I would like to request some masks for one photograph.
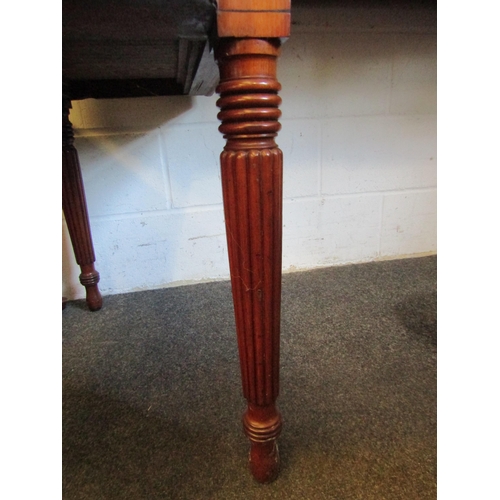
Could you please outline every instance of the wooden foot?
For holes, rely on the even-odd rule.
[[[62,191],[63,209],[76,260],[81,269],[80,282],[86,289],[86,301],[90,311],[96,311],[102,308],[102,298],[98,287],[99,275],[94,266],[95,258],[89,222],[81,171],[77,151],[73,144],[74,139],[72,125],[69,119],[70,100],[63,97],[62,150]]]
[[[279,51],[279,39],[223,39],[216,51],[221,78],[217,91],[220,95],[217,105],[222,109],[218,116],[222,123],[219,129],[228,140],[220,159],[229,259],[244,396],[248,402],[248,409],[243,418],[244,430],[251,442],[250,467],[255,479],[262,483],[271,481],[278,475],[279,459],[276,442],[281,429],[281,416],[274,405],[279,391],[279,356],[282,224],[282,153],[274,141],[280,126],[278,119],[281,113],[278,108],[281,100],[277,93],[281,86],[276,79],[276,62]]]
[[[277,440],[281,430],[281,416],[273,404],[261,408],[250,403],[246,412],[243,418],[244,429],[247,436],[251,442],[251,448],[249,457],[250,469],[255,479],[262,483],[272,482],[277,476],[279,472],[279,456]]]

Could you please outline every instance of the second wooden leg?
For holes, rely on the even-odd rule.
[[[81,269],[80,282],[86,289],[86,301],[90,310],[96,311],[102,308],[102,298],[98,287],[99,275],[94,266],[95,258],[91,235],[81,171],[77,152],[73,144],[73,137],[72,126],[69,120],[69,111],[70,103],[68,99],[63,99],[63,123],[62,166],[62,194],[63,208],[76,260]]]

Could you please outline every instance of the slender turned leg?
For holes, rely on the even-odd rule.
[[[220,157],[228,249],[244,397],[248,400],[248,408],[243,418],[244,430],[251,442],[250,467],[255,478],[260,482],[270,482],[278,475],[279,459],[276,441],[281,429],[281,417],[275,405],[279,390],[279,355],[281,271],[282,205],[282,153],[273,140],[281,126],[277,121],[281,113],[278,108],[281,100],[277,93],[281,86],[276,79],[276,63],[279,52],[279,41],[259,39],[233,39],[222,40],[216,52],[221,78],[217,91],[221,96],[217,103],[221,110],[217,117],[223,122],[219,129],[228,141]]]
[[[62,191],[63,209],[77,263],[81,267],[80,282],[86,289],[86,302],[91,311],[99,310],[102,306],[102,298],[98,287],[99,275],[94,266],[95,258],[91,235],[81,171],[77,152],[73,144],[74,139],[72,125],[69,119],[70,100],[63,98],[62,147]]]

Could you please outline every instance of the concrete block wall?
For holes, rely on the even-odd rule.
[[[287,271],[432,253],[436,252],[436,27],[435,12],[421,8],[313,7],[292,10],[292,37],[283,45],[278,72],[282,88],[282,128],[277,141],[284,153],[284,209],[283,270]],[[218,158],[225,142],[217,128],[216,95],[209,97],[158,97],[131,99],[74,101],[71,115],[83,173],[102,293],[111,294],[229,278]],[[63,294],[71,299],[84,297],[63,219]]]

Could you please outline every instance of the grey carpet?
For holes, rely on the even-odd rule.
[[[82,301],[69,302],[63,313],[63,496],[66,500],[135,499],[378,499],[424,500],[436,498],[436,256],[329,268],[284,275],[282,305],[281,393],[278,402],[285,423],[279,445],[282,462],[280,477],[270,485],[258,485],[248,473],[246,461],[248,446],[240,421],[245,405],[241,393],[230,286],[227,281],[105,297],[103,310],[89,313]]]

